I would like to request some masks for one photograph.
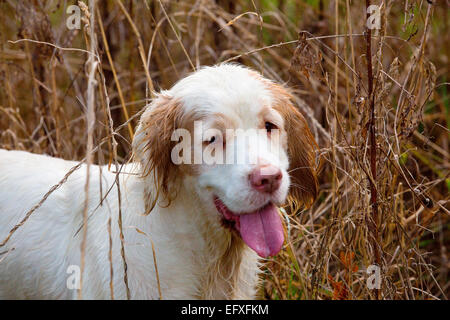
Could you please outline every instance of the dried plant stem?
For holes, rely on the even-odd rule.
[[[118,199],[119,213],[118,217],[119,235],[121,243],[121,253],[123,264],[124,271],[124,275],[123,277],[126,289],[126,294],[127,300],[130,300],[131,295],[130,292],[128,281],[128,266],[125,256],[126,258],[125,251],[125,243],[123,231],[122,209],[121,202],[121,195],[119,178],[119,174],[116,174],[116,180],[115,180],[118,192]],[[119,172],[119,170],[116,171]]]
[[[110,290],[111,300],[114,300],[114,284],[113,286],[114,280],[114,272],[112,260],[112,239],[111,220],[111,216],[108,220],[108,224],[107,226],[108,230],[109,246],[108,256],[110,267]]]
[[[141,36],[137,28],[126,9],[123,5],[121,1],[122,0],[116,0],[117,3],[129,22],[138,40],[138,46],[140,57],[142,61],[147,81],[150,90],[150,97],[153,97],[154,93],[154,88],[152,79],[150,75],[149,70],[147,63]]]
[[[70,169],[62,179],[55,185],[50,188],[50,189],[36,205],[27,212],[22,220],[11,229],[7,236],[0,244],[0,248],[6,245],[6,244],[10,239],[15,232],[21,227],[38,208],[42,206],[42,205],[52,193],[63,185],[67,180],[70,175],[74,172],[79,169],[84,162],[84,159],[83,161],[79,163]]]
[[[177,40],[179,43],[193,71],[197,70],[196,69],[185,48],[180,38],[180,37],[176,31],[163,5],[160,0],[158,0],[162,10],[167,19],[167,20],[177,39]]]
[[[372,55],[371,44],[371,29],[367,27],[366,30],[366,53],[368,77],[368,92],[369,110],[370,114],[369,119],[370,167],[371,178],[368,179],[370,187],[370,202],[372,210],[372,216],[369,220],[369,230],[371,230],[372,249],[374,253],[374,259],[376,264],[381,268],[381,259],[379,246],[378,223],[378,212],[377,189],[376,185],[377,179],[377,166],[376,157],[377,153],[376,138],[375,109],[375,95],[373,85]],[[376,287],[375,292],[376,299],[380,299],[380,290]],[[366,11],[371,5],[370,0],[366,0]],[[366,18],[369,19],[370,15],[367,11]]]
[[[114,160],[116,176],[115,177],[115,183],[117,187],[118,197],[118,208],[119,212],[118,217],[119,234],[121,246],[121,250],[120,251],[122,259],[124,272],[123,278],[126,290],[126,296],[129,301],[130,297],[130,291],[128,281],[128,273],[127,275],[128,265],[126,259],[124,237],[123,233],[122,218],[122,214],[121,197],[119,175],[120,172],[119,165],[117,158],[117,146],[118,144],[115,138],[116,133],[113,127],[113,121],[112,119],[108,93],[106,87],[105,78],[102,72],[100,73],[102,80],[102,84],[104,92],[106,99],[106,111],[109,128],[111,135],[110,137],[112,142],[112,159]],[[110,244],[110,252],[111,256],[110,261],[110,287],[112,298],[113,296],[113,276],[112,253],[112,241]],[[139,115],[139,113],[132,117],[126,122],[118,127],[117,130],[118,131],[124,126],[129,124],[133,118]],[[111,159],[110,162],[111,165]]]
[[[78,299],[82,299],[82,291],[84,276],[85,260],[87,236],[88,225],[87,220],[89,201],[90,170],[93,159],[93,155],[92,151],[93,147],[93,135],[95,127],[95,92],[96,82],[95,77],[97,69],[98,61],[94,58],[97,47],[97,40],[95,34],[95,14],[96,0],[90,0],[90,12],[92,12],[90,19],[89,35],[90,41],[90,50],[91,54],[86,62],[87,67],[89,71],[88,77],[87,96],[87,112],[86,116],[87,130],[87,140],[86,163],[86,178],[84,192],[85,190],[85,198],[83,210],[83,235],[81,243],[80,281],[80,287],[78,291]]]
[[[128,121],[129,117],[128,111],[126,107],[124,98],[121,86],[119,81],[117,75],[116,69],[110,52],[109,47],[105,33],[101,16],[99,8],[97,6],[96,11],[98,18],[98,23],[106,53],[111,69],[113,76],[117,89],[119,98],[124,114],[125,120]],[[131,140],[134,135],[131,123],[128,123],[128,129]]]
[[[336,52],[334,65],[335,69],[334,75],[335,75],[334,89],[335,89],[334,95],[335,97],[335,107],[337,111],[338,97],[338,81],[339,77],[338,73],[339,67],[339,61],[338,57],[339,53],[339,39],[337,36],[335,39],[335,52]],[[335,0],[335,34],[339,34],[339,0]]]

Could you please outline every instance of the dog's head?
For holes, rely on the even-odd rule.
[[[281,248],[284,240],[283,228],[277,207],[283,204],[288,197],[298,203],[310,204],[317,194],[317,183],[315,159],[316,143],[303,117],[291,102],[291,96],[284,87],[262,77],[259,73],[237,65],[224,64],[214,67],[206,67],[181,80],[171,90],[161,92],[143,114],[133,142],[134,153],[143,168],[144,175],[154,175],[159,195],[171,202],[181,185],[195,191],[201,200],[199,205],[209,213],[209,218],[214,219],[232,232],[238,232],[244,241],[261,256],[275,255]]]

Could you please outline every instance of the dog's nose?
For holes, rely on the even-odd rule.
[[[267,165],[263,166],[259,166],[252,170],[249,176],[250,183],[253,188],[261,192],[271,193],[277,190],[280,186],[282,178],[282,173],[279,168],[272,165]]]

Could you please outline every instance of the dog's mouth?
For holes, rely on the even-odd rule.
[[[284,240],[284,235],[282,223],[276,206],[271,202],[260,208],[254,211],[245,213],[233,213],[218,197],[214,197],[214,202],[217,209],[222,215],[222,223],[226,226],[238,232],[241,236],[244,242],[260,256],[264,258],[275,255],[281,250]]]

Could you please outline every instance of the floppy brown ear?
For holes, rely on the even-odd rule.
[[[317,167],[316,160],[316,153],[318,146],[303,116],[293,104],[291,94],[279,84],[271,84],[271,89],[273,93],[275,100],[274,108],[283,116],[285,123],[285,129],[287,133],[287,145],[289,161],[289,174],[291,178],[290,195],[296,203],[299,201],[306,206],[311,205],[318,193]]]
[[[148,107],[141,117],[132,145],[134,158],[141,163],[143,177],[153,175],[157,191],[153,198],[155,203],[160,193],[170,201],[170,182],[175,180],[178,175],[177,173],[178,167],[171,161],[171,151],[175,144],[171,139],[171,135],[181,122],[182,112],[181,104],[173,98],[165,95],[159,95],[155,99]]]

